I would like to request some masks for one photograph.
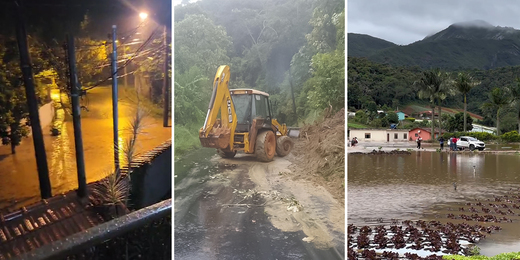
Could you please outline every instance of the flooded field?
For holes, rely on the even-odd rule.
[[[439,221],[443,223],[466,223],[471,225],[498,226],[501,230],[487,235],[478,245],[483,255],[493,255],[503,252],[517,251],[520,246],[520,228],[518,224],[520,213],[517,205],[520,201],[516,196],[520,195],[520,155],[514,154],[442,153],[422,152],[413,152],[409,155],[348,155],[348,192],[347,196],[348,224],[360,226],[392,225],[407,220]],[[495,220],[478,220],[476,216],[494,216]],[[475,215],[474,219],[469,216]]]

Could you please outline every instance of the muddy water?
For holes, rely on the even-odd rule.
[[[358,225],[373,225],[405,220],[415,220],[419,219],[428,220],[454,221],[446,218],[447,212],[458,214],[457,210],[469,203],[492,200],[494,196],[519,193],[511,191],[520,188],[520,156],[515,154],[438,153],[434,152],[412,152],[412,155],[348,155],[348,207],[348,223]],[[520,246],[520,228],[518,224],[519,218],[512,217],[513,223],[499,223],[503,230],[495,234],[490,235],[478,245],[484,255],[493,255],[502,252],[518,250]]]
[[[200,149],[175,161],[174,189],[175,239],[174,253],[176,258],[183,259],[344,259],[344,231],[335,233],[336,228],[329,228],[328,223],[320,220],[322,215],[314,217],[312,208],[305,197],[298,201],[305,209],[297,212],[287,210],[290,203],[285,201],[289,197],[278,189],[281,181],[275,177],[282,178],[282,172],[287,171],[284,167],[290,164],[286,159],[275,157],[275,161],[268,163],[260,163],[253,157],[241,154],[232,160],[225,160],[215,155],[214,149]],[[322,209],[335,207],[317,191],[309,194],[312,199],[323,201]],[[327,214],[327,210],[322,210],[319,214]],[[294,197],[300,198],[300,194],[293,193]]]
[[[82,111],[81,118],[84,155],[87,182],[93,182],[102,179],[114,168],[112,118],[111,89],[107,87],[99,87],[90,91],[84,104],[88,105],[89,111]],[[39,184],[32,136],[24,139],[16,149],[17,154],[11,155],[9,146],[0,146],[0,211],[15,210],[23,206],[29,205],[40,200]],[[78,188],[73,126],[71,120],[67,119],[63,125],[62,134],[58,136],[51,136],[50,127],[43,128],[43,134],[52,190],[52,194],[59,194]],[[162,119],[148,116],[143,120],[143,131],[138,137],[136,154],[143,153],[150,150],[171,138],[171,128],[163,128]],[[133,109],[134,105],[125,99],[120,101],[119,112],[120,148],[129,136],[129,124],[134,114]]]

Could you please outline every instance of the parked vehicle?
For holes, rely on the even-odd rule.
[[[485,143],[473,137],[467,136],[461,136],[457,142],[457,148],[462,149],[468,149],[472,151],[476,149],[480,150],[481,151],[485,149]]]

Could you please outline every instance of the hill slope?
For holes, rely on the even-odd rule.
[[[472,68],[479,69],[489,69],[501,67],[520,65],[520,30],[507,27],[493,26],[483,21],[472,21],[462,23],[452,24],[447,28],[420,41],[404,46],[395,45],[385,48],[374,48],[372,44],[360,45],[358,37],[353,37],[353,49],[349,48],[349,56],[355,57],[363,56],[377,62],[403,66],[412,66],[416,65],[425,68],[439,67],[446,69]],[[349,46],[351,40],[349,36]]]
[[[348,36],[348,42],[347,46],[348,50],[348,55],[354,57],[367,57],[373,54],[377,51],[388,48],[397,46],[397,45],[388,41],[378,38],[363,34],[348,33],[347,38]]]

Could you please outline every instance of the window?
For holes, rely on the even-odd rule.
[[[240,124],[248,124],[250,123],[251,109],[252,96],[250,95],[233,95],[232,98],[233,104],[235,108],[235,112],[237,116],[237,123]],[[223,112],[226,113],[227,115],[227,110]]]
[[[398,133],[394,133],[394,139],[398,139]]]
[[[418,137],[419,136],[418,133],[415,133],[415,137]]]
[[[253,118],[258,117],[264,118],[264,119],[268,117],[269,113],[268,108],[268,102],[266,97],[261,95],[255,94],[254,97],[254,103]]]
[[[406,141],[407,137],[407,133],[404,133],[403,135],[403,139],[405,139]]]
[[[369,133],[365,133],[365,139],[370,139],[371,138],[371,134]]]

